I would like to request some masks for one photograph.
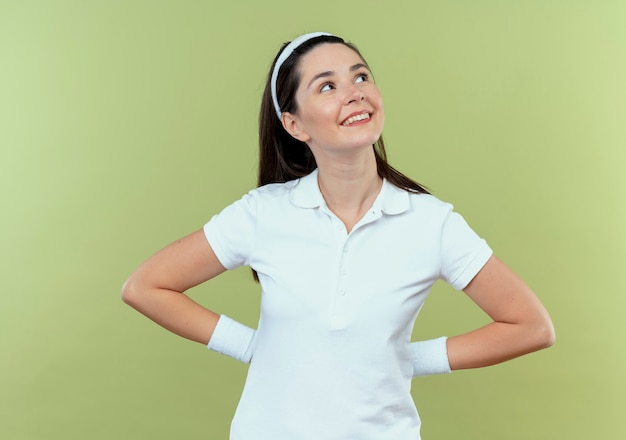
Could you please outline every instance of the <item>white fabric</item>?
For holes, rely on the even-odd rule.
[[[372,207],[348,235],[342,223],[327,207],[319,190],[316,171],[299,180],[255,189],[211,219],[204,227],[206,236],[221,263],[230,270],[246,264],[257,271],[262,288],[261,315],[254,343],[254,353],[243,392],[231,428],[231,440],[304,440],[308,439],[419,440],[420,420],[410,393],[413,364],[410,341],[414,321],[435,280],[442,279],[458,289],[464,288],[490,257],[491,250],[450,206],[429,195],[409,193],[385,182]]]
[[[293,52],[296,49],[305,42],[313,38],[321,36],[332,36],[332,34],[321,32],[315,32],[302,35],[290,42],[280,54],[273,68],[271,79],[271,93],[274,107],[278,118],[281,119],[282,113],[278,102],[276,85],[278,74],[282,65],[289,57]]]
[[[451,373],[448,357],[447,348],[447,337],[444,336],[439,338],[411,343],[410,349],[413,365],[413,377],[438,374],[444,374]]]
[[[218,321],[211,338],[207,345],[208,349],[227,355],[235,359],[245,363],[249,363],[252,356],[254,334],[254,330],[232,319],[225,315],[221,315]]]

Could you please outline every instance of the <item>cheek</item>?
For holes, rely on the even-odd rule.
[[[312,103],[307,108],[306,115],[303,115],[303,119],[311,128],[316,127],[323,127],[329,123],[334,123],[337,118],[337,108],[327,101],[323,103]]]
[[[382,97],[379,93],[376,99],[373,103],[377,111],[377,113],[382,124],[383,121],[384,123],[384,105]]]
[[[371,99],[373,104],[377,107],[378,107],[381,112],[385,109],[384,108],[382,94],[376,89],[371,95]]]

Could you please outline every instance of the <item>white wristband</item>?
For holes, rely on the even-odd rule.
[[[234,320],[225,315],[221,315],[218,321],[211,338],[207,345],[208,349],[224,354],[245,363],[250,363],[252,356],[253,341],[256,331]]]
[[[451,373],[451,369],[449,363],[447,351],[446,336],[435,339],[410,343],[410,348],[413,365],[413,377],[429,375]]]

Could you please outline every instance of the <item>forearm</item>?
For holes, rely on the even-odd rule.
[[[447,347],[450,366],[452,370],[483,367],[497,364],[552,345],[555,337],[553,325],[548,313],[539,300],[528,286],[512,271],[493,255],[463,291],[493,320],[489,324],[465,334],[448,338]]]
[[[226,268],[221,264],[206,239],[201,229],[162,249],[141,265],[129,278],[125,283],[122,290],[123,301],[166,329],[182,337],[204,344],[210,349],[227,355],[244,362],[250,362],[253,346],[254,330],[223,315],[219,315],[205,308],[188,297],[184,292],[224,272]]]
[[[552,327],[540,322],[532,324],[516,324],[501,322],[494,322],[465,334],[448,338],[447,343],[448,357],[451,369],[455,370],[484,367],[496,364],[551,346],[554,338]]]
[[[123,301],[166,329],[184,338],[204,344],[208,343],[219,319],[219,315],[205,308],[191,299],[186,294],[170,290],[153,288],[143,288],[127,284],[123,291]]]
[[[217,314],[196,303],[183,293],[164,289],[141,289],[137,292],[127,285],[123,291],[123,298],[125,302],[161,326],[174,333],[190,340],[202,343],[210,349],[229,356],[248,364],[252,357],[254,330],[226,316]]]
[[[183,293],[223,272],[227,269],[220,263],[206,239],[201,229],[170,244],[152,256],[138,267],[124,284],[122,291],[123,301],[165,328],[185,338],[205,344],[209,341],[218,320],[219,316],[203,307]]]

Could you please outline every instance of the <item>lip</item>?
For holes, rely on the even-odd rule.
[[[372,112],[365,110],[361,110],[363,111],[357,111],[350,114],[343,120],[341,121],[340,125],[345,126],[351,126],[365,124],[370,122],[372,118]],[[359,121],[356,121],[348,125],[344,125],[349,119],[358,116],[363,115],[365,114],[369,115],[369,117]]]

